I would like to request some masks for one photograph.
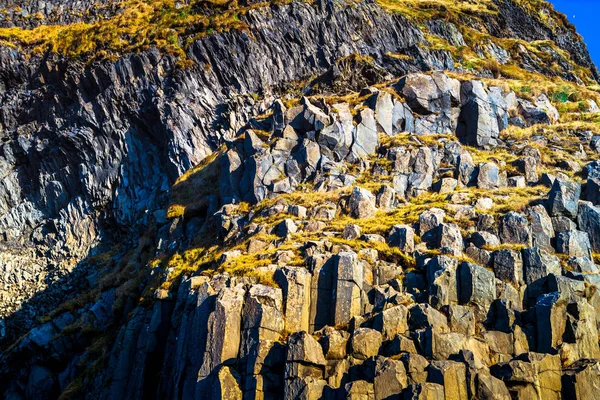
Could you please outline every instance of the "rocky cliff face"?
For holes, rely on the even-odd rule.
[[[89,63],[68,55],[35,52],[23,41],[0,46],[0,167],[4,178],[0,187],[0,280],[1,388],[6,398],[318,398],[322,397],[489,398],[586,398],[600,382],[597,312],[600,303],[596,289],[600,248],[597,113],[597,71],[575,31],[545,3],[501,0],[422,6],[408,2],[324,2],[250,6],[240,18],[244,28],[212,33],[187,42],[185,65],[159,47]],[[130,5],[126,2],[97,7],[86,2],[67,4],[42,3],[7,8],[2,24],[12,32],[59,24],[108,20]]]

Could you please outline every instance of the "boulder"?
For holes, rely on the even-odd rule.
[[[393,110],[394,106],[393,101],[391,94],[385,91],[378,91],[374,96],[374,103],[375,117],[378,125],[384,133],[390,136],[394,134],[393,129]]]
[[[408,380],[406,371],[404,365],[401,361],[394,360],[379,356],[376,357],[373,383],[374,391],[374,398],[377,400],[389,399],[399,395],[408,385]]]
[[[305,331],[309,331],[310,313],[310,296],[311,280],[312,276],[306,268],[286,266],[277,270],[275,276],[276,281],[282,289],[284,302],[285,328],[288,332]]]
[[[345,226],[343,231],[342,236],[345,240],[353,240],[358,239],[361,235],[361,230],[360,226],[353,224],[349,224]]]
[[[521,244],[531,246],[532,239],[531,230],[528,224],[528,220],[521,214],[514,212],[509,212],[503,216],[500,222],[499,235],[501,242],[507,244]]]
[[[407,373],[408,379],[408,384],[418,384],[425,383],[427,379],[429,363],[426,358],[418,354],[412,353],[403,353],[400,358],[404,365]]]
[[[596,398],[600,387],[600,361],[596,360],[581,360],[572,365],[564,371],[562,382],[563,382],[563,394],[565,399],[582,400]]]
[[[505,104],[499,104],[500,100],[489,96],[484,87],[482,81],[467,81],[462,83],[461,88],[461,108],[456,135],[462,143],[481,147],[488,146],[492,147],[496,145],[499,132],[507,127],[508,123],[508,119],[506,111],[506,104],[502,98],[501,102]]]
[[[428,379],[429,382],[440,384],[444,387],[444,393],[445,399],[453,399],[466,400],[469,398],[467,389],[466,370],[465,364],[454,361],[432,361],[432,362],[429,368]]]
[[[359,121],[354,132],[352,151],[356,158],[366,157],[375,153],[379,143],[378,139],[377,122],[376,122],[373,110],[367,108],[362,110],[359,115]]]
[[[317,141],[321,148],[322,153],[337,162],[344,160],[349,153],[353,142],[354,127],[353,123],[353,119],[348,103],[338,103],[332,106],[337,111],[332,113],[334,120],[332,124],[325,127],[320,131]]]
[[[403,102],[399,101],[394,101],[394,106],[392,112],[392,131],[394,135],[403,132],[414,132],[415,128],[414,117],[412,111],[408,105]]]
[[[500,241],[497,236],[489,232],[483,231],[479,232],[476,232],[471,235],[470,240],[472,244],[480,248],[489,247],[496,247],[500,245]]]
[[[445,215],[446,215],[444,210],[437,208],[431,208],[426,211],[422,212],[419,216],[419,230],[422,240],[427,241],[428,238],[433,238],[435,235],[434,231],[443,223]]]
[[[548,196],[548,208],[550,216],[554,217],[563,216],[573,219],[577,216],[578,204],[581,194],[581,185],[576,182],[556,179],[553,184]]]
[[[480,164],[478,168],[477,183],[477,187],[481,189],[491,190],[506,186],[505,182],[502,181],[502,176],[499,168],[496,164],[491,162],[490,162]]]
[[[339,331],[332,327],[327,327],[323,329],[320,340],[325,356],[327,360],[340,360],[345,358],[347,345],[349,338],[349,334],[344,331]]]
[[[383,311],[376,316],[373,321],[373,328],[381,332],[384,341],[392,340],[397,334],[403,334],[408,331],[408,309],[403,305],[397,305]]]
[[[555,237],[555,233],[551,218],[548,214],[545,207],[541,205],[535,205],[535,206],[528,208],[526,213],[529,218],[531,227],[532,242],[533,246],[538,247],[548,252],[553,252],[554,250],[551,243],[552,239]]]
[[[487,310],[496,297],[496,289],[494,273],[480,266],[468,262],[464,262],[459,267],[459,303],[464,304],[476,303]]]
[[[448,315],[449,327],[451,331],[462,334],[466,336],[475,336],[475,316],[472,308],[468,306],[464,306],[452,304],[445,307],[443,311]]]
[[[335,266],[334,285],[333,321],[335,325],[348,323],[352,317],[357,316],[362,314],[362,291],[364,275],[363,267],[356,253],[350,252],[340,252],[334,259]]]
[[[302,111],[296,115],[296,116],[290,123],[291,126],[298,131],[302,132],[319,131],[332,123],[331,117],[319,108],[315,106],[305,97],[302,100]]]
[[[289,336],[287,345],[286,362],[284,375],[286,379],[298,377],[302,378],[311,377],[322,380],[327,363],[321,346],[312,336],[303,331],[294,333]]]
[[[457,224],[447,224],[443,223],[438,226],[436,234],[436,248],[442,249],[442,252],[455,255],[461,255],[464,249],[464,244],[461,231]]]
[[[591,244],[592,250],[595,252],[600,252],[600,208],[593,206],[592,203],[586,202],[581,202],[579,205],[578,217],[577,218],[579,229],[587,233]]]
[[[395,199],[396,195],[395,190],[391,187],[387,185],[383,185],[377,195],[376,201],[376,205],[383,211],[388,212],[392,211],[395,207]]]
[[[390,246],[397,247],[403,252],[408,253],[412,253],[414,250],[414,232],[413,228],[408,225],[395,225],[390,231],[388,237],[388,243]]]
[[[550,274],[561,275],[561,267],[560,260],[555,256],[549,254],[540,248],[535,247],[533,248],[528,248],[523,250],[523,261],[524,279],[526,284],[530,285],[541,279],[545,278]]]
[[[357,328],[353,333],[350,340],[350,346],[352,350],[352,356],[360,360],[365,360],[370,357],[378,355],[382,342],[382,337],[381,333],[373,329],[367,328]]]
[[[592,260],[592,255],[591,246],[588,234],[585,232],[574,230],[560,232],[557,236],[556,248],[559,253],[567,254],[572,257],[583,257]]]
[[[374,217],[377,210],[375,204],[375,198],[371,192],[363,188],[357,186],[353,190],[349,200],[350,215],[354,218],[361,219],[366,218],[370,218]]]
[[[440,72],[437,72],[432,75],[421,73],[416,73],[407,75],[400,80],[396,86],[405,98],[408,105],[413,111],[419,114],[424,115],[441,112],[448,112],[453,107],[460,105],[460,83],[457,79],[452,79]]]
[[[519,286],[523,284],[523,263],[521,253],[511,249],[504,249],[493,252],[493,267],[495,276],[502,281],[512,283]]]
[[[527,183],[534,184],[539,181],[539,177],[537,173],[537,161],[535,157],[530,156],[526,156],[520,159],[515,162],[515,166],[516,166],[520,173],[524,174],[524,177]]]
[[[435,309],[428,304],[417,304],[410,308],[410,315],[409,322],[410,330],[413,331],[421,330],[429,328],[436,332],[442,333],[446,333],[450,332],[447,322],[446,316],[439,311]]]
[[[525,177],[523,176],[514,176],[512,177],[508,177],[507,180],[507,186],[509,187],[520,188],[524,188],[527,186],[527,182]]]
[[[296,233],[298,231],[298,227],[292,219],[287,218],[277,225],[276,229],[277,235],[284,238],[288,236],[289,235]]]
[[[458,303],[458,293],[457,276],[458,260],[447,256],[441,255],[435,257],[428,262],[426,266],[427,280],[429,284],[429,302],[434,308],[438,309],[445,305]]]
[[[467,187],[475,185],[477,182],[478,172],[473,161],[472,157],[468,151],[464,150],[460,153],[458,161],[457,172],[457,176],[459,187]]]
[[[535,308],[537,340],[537,351],[543,353],[547,353],[562,343],[564,333],[566,326],[566,302],[557,291],[552,293],[546,294],[539,297],[536,303]]]

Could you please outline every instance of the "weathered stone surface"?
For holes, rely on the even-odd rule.
[[[373,110],[367,108],[361,111],[359,117],[359,122],[354,131],[352,151],[357,157],[365,157],[374,154],[378,145],[378,137],[377,122],[376,122]]]
[[[583,360],[575,364],[565,371],[563,382],[563,387],[564,398],[579,400],[594,398],[600,388],[600,365],[598,361]]]
[[[591,245],[589,239],[588,234],[585,232],[574,230],[560,232],[557,237],[557,242],[556,246],[559,253],[563,253],[573,257],[582,257],[592,259]]]
[[[364,380],[358,380],[346,384],[344,388],[346,393],[346,398],[353,400],[364,400],[373,399],[375,395],[373,386],[374,385]]]
[[[460,285],[459,296],[459,300],[461,304],[466,304],[475,303],[487,310],[496,296],[496,290],[494,273],[480,266],[465,262],[459,266],[459,281]]]
[[[284,394],[284,400],[294,400],[298,399],[307,400],[317,400],[322,398],[322,394],[327,382],[323,380],[315,379],[311,377],[304,378],[293,378],[285,381]]]
[[[529,285],[534,283],[538,280],[545,278],[550,274],[561,275],[561,268],[560,261],[557,257],[553,256],[538,248],[530,248],[523,250],[523,261],[524,279],[526,284]]]
[[[440,384],[444,387],[444,397],[447,399],[468,399],[468,395],[466,377],[466,368],[464,364],[453,361],[433,361],[429,368],[428,382]]]
[[[335,257],[335,275],[334,280],[335,284],[334,299],[334,324],[344,324],[349,322],[352,317],[362,314],[362,288],[364,276],[363,266],[359,261],[356,253],[350,252],[342,252]]]
[[[310,297],[311,280],[312,276],[308,270],[302,267],[289,267],[285,267],[276,271],[275,278],[283,290],[285,325],[285,329],[289,332],[304,331],[309,331],[310,315],[310,305],[311,295]]]
[[[285,378],[288,379],[299,377],[300,378],[312,377],[315,379],[319,379],[323,378],[325,367],[327,363],[321,345],[310,335],[303,331],[292,334],[288,339],[286,358],[285,374]]]
[[[489,96],[484,87],[483,83],[479,81],[467,81],[462,83],[461,88],[461,110],[457,132],[457,137],[463,142],[467,144],[479,146],[495,146],[500,131],[504,129],[508,126],[508,116],[506,110],[506,104],[504,100],[501,96]]]
[[[408,104],[412,110],[420,114],[428,114],[447,111],[452,107],[458,106],[460,99],[460,84],[458,80],[448,78],[444,73],[436,73],[435,75],[417,74],[411,74],[401,79],[398,84],[398,88],[406,98]]]
[[[350,212],[353,217],[358,219],[369,218],[374,216],[377,210],[375,204],[375,198],[372,193],[365,189],[359,187],[355,187],[352,192],[349,202]]]
[[[426,383],[414,384],[409,385],[407,389],[403,393],[403,400],[441,400],[445,399],[444,390],[443,386],[435,383],[427,382]]]
[[[504,249],[493,252],[493,263],[494,273],[497,279],[519,285],[523,284],[523,263],[521,253],[517,251],[509,249]]]
[[[379,356],[380,357],[376,357],[373,383],[374,393],[374,398],[378,400],[384,400],[399,395],[408,385],[408,380],[404,364],[400,361],[390,359]]]
[[[289,235],[296,233],[298,229],[297,225],[295,224],[293,220],[288,218],[288,219],[283,220],[277,227],[277,234],[282,237],[286,237]]]
[[[537,326],[537,351],[544,353],[550,352],[552,348],[557,346],[562,342],[564,333],[566,326],[566,301],[562,299],[559,292],[554,292],[539,297],[535,306],[535,311]]]
[[[221,399],[242,400],[242,392],[239,385],[240,383],[240,377],[230,368],[226,366],[220,368],[217,374],[216,383],[213,385],[212,390],[211,399]]]
[[[446,317],[441,313],[427,304],[418,304],[410,308],[410,314],[409,325],[411,330],[413,331],[430,328],[434,329],[437,332],[441,332],[446,333],[451,331],[448,326]]]
[[[577,216],[578,202],[581,196],[581,185],[576,182],[556,179],[548,195],[548,206],[549,214],[554,217],[561,216],[565,216],[573,219]]]
[[[536,205],[528,209],[526,213],[530,220],[532,239],[533,246],[538,247],[548,252],[553,252],[553,248],[551,242],[555,235],[555,231],[553,227],[552,221],[544,206],[540,205]]]
[[[478,399],[485,400],[511,400],[510,392],[504,383],[499,379],[493,376],[484,374],[478,374],[476,380],[476,395]]]
[[[331,360],[337,360],[344,359],[346,355],[346,351],[347,345],[349,338],[349,334],[344,331],[339,331],[331,327],[325,327],[320,340],[326,359]]]
[[[358,239],[361,235],[361,230],[360,226],[353,224],[349,224],[344,227],[343,236],[344,240],[353,240]]]
[[[350,339],[350,345],[353,357],[363,360],[378,355],[382,342],[382,337],[381,333],[375,330],[367,328],[358,328],[353,333]]]
[[[390,246],[398,247],[402,251],[406,253],[412,253],[414,250],[414,232],[413,228],[408,225],[395,225],[390,231],[388,237],[388,242]]]
[[[427,276],[427,280],[429,284],[429,303],[434,307],[439,309],[444,305],[458,303],[458,282],[457,278],[458,260],[447,256],[437,256],[428,262],[426,268]]]
[[[481,189],[491,190],[496,189],[500,187],[505,186],[502,181],[502,177],[500,173],[499,167],[493,163],[489,162],[478,165],[478,169],[477,182],[477,187]]]
[[[539,177],[536,170],[537,168],[537,161],[534,157],[530,156],[526,156],[516,161],[516,165],[520,172],[524,174],[524,177],[527,183],[533,184],[539,182]]]
[[[383,340],[385,341],[393,339],[396,335],[404,333],[408,331],[408,309],[403,305],[397,305],[383,311],[376,316],[373,322],[373,328],[382,333]]]
[[[531,245],[532,239],[531,231],[526,218],[522,215],[514,212],[510,212],[503,217],[500,222],[499,235],[502,243],[513,244],[521,244],[529,246]]]
[[[445,308],[444,312],[448,315],[449,327],[452,332],[456,332],[467,336],[471,336],[475,335],[475,318],[473,310],[469,306],[453,305],[449,305]]]
[[[428,210],[423,212],[419,216],[419,231],[421,236],[423,240],[427,241],[427,238],[435,236],[434,230],[443,223],[445,215],[446,215],[444,210],[436,208],[432,208]]]
[[[282,290],[259,284],[258,284],[252,286],[246,294],[242,314],[242,355],[249,354],[258,343],[264,340],[278,340],[284,327],[282,308]]]
[[[438,226],[436,234],[436,248],[440,249],[444,252],[455,255],[461,255],[464,249],[464,244],[461,231],[459,227],[455,224],[447,224],[443,223]]]
[[[237,358],[240,350],[240,340],[242,336],[242,308],[244,304],[244,299],[245,291],[241,285],[234,288],[224,288],[217,297],[215,304],[214,310],[208,318],[207,329],[206,350],[203,358],[204,363],[200,370],[199,375],[207,376],[214,369],[225,361]],[[223,379],[228,385],[232,382],[229,371],[222,371],[223,377],[219,372],[219,380]],[[235,392],[234,388],[230,389]]]
[[[600,209],[587,202],[581,202],[579,205],[578,217],[577,217],[579,229],[587,233],[589,237],[593,251],[598,252],[600,251]]]
[[[470,240],[472,244],[480,248],[488,247],[495,247],[500,246],[500,242],[499,238],[495,235],[491,233],[484,231],[479,232],[472,233]]]

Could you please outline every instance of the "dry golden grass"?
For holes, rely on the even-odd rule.
[[[245,7],[238,6],[237,1],[193,1],[182,7],[177,7],[174,0],[124,0],[118,7],[121,11],[110,18],[92,23],[76,23],[68,25],[41,25],[33,29],[11,28],[0,28],[0,40],[11,43],[16,46],[23,47],[35,53],[41,53],[48,51],[68,56],[85,58],[89,60],[117,57],[125,53],[135,53],[155,46],[169,53],[175,54],[185,61],[185,47],[195,39],[215,32],[246,28],[239,17],[253,8],[264,6],[264,2]],[[214,11],[210,13],[197,12],[207,6]]]

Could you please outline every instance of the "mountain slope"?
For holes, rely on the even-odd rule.
[[[597,380],[597,358],[595,261],[598,242],[596,181],[598,73],[574,28],[545,2],[537,1],[437,1],[330,2],[275,4],[127,2],[99,6],[84,2],[62,9],[8,6],[0,31],[0,78],[3,185],[0,189],[3,270],[0,287],[3,345],[0,387],[8,397],[179,398],[343,395],[386,397],[398,393],[462,393],[456,396],[483,396],[491,391],[524,396],[539,385],[553,395],[585,392],[578,379]],[[536,380],[519,381],[513,369],[534,369]],[[547,365],[563,367],[563,379],[543,375]],[[381,388],[377,382],[393,372],[398,388]]]

